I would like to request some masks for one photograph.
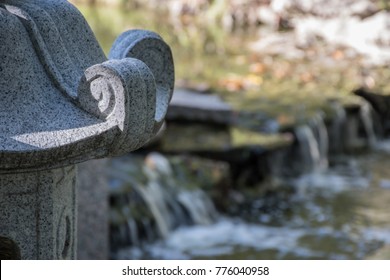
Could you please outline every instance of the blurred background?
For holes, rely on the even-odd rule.
[[[105,0],[71,0],[86,18],[107,55],[116,37],[128,29],[146,29],[158,32],[171,47],[176,67],[176,86],[164,130],[146,147],[127,156],[79,168],[85,184],[80,199],[80,258],[145,259],[390,259],[390,150],[388,112],[390,100],[378,98],[390,93],[390,0]],[[353,94],[353,89],[363,87],[380,95],[369,98],[370,102]],[[99,241],[93,237],[101,232],[104,238]]]

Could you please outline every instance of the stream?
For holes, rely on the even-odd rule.
[[[298,170],[299,175],[277,178],[277,189],[287,190],[288,195],[256,196],[232,215],[217,210],[204,187],[187,177],[180,178],[172,172],[171,157],[155,154],[140,159],[133,155],[112,162],[110,185],[111,197],[111,245],[112,259],[390,259],[390,141],[376,140],[372,120],[362,113],[361,119],[369,149],[345,153],[337,151],[340,145],[360,145],[354,135],[347,139],[343,130],[355,129],[355,122],[348,122],[345,127],[336,123],[348,121],[344,109],[331,117],[336,120],[333,131],[326,128],[322,119],[306,126],[309,113],[323,109],[327,92],[317,88],[319,79],[305,83],[304,87],[315,94],[301,94],[302,83],[294,84],[284,78],[292,67],[283,61],[270,59],[269,65],[277,65],[272,75],[264,74],[261,78],[247,75],[248,67],[242,42],[249,39],[240,35],[228,36],[219,30],[198,28],[190,25],[177,27],[172,31],[170,25],[161,24],[161,19],[134,11],[131,17],[120,10],[81,6],[81,10],[96,33],[106,52],[116,36],[129,28],[146,28],[160,32],[172,47],[176,62],[177,76],[181,82],[193,81],[214,84],[223,84],[229,90],[241,91],[244,85],[248,90],[238,97],[235,92],[231,95],[257,112],[266,112],[282,126],[297,122],[294,132],[299,145],[298,157],[286,160],[287,169]],[[280,76],[278,92],[274,91],[274,82],[268,86],[264,79]],[[337,73],[331,70],[336,81],[326,80],[324,84],[336,84],[344,82]],[[253,64],[260,75],[267,66],[265,58],[261,63]],[[246,80],[239,79],[235,76],[223,77],[242,70]],[[182,186],[188,183],[192,184],[190,188]],[[261,84],[263,91],[257,90]]]
[[[239,217],[230,217],[219,215],[214,222],[201,225],[182,226],[171,232],[166,239],[137,247],[130,247],[119,250],[115,257],[119,259],[284,259],[357,259],[376,258],[385,259],[390,257],[390,215],[388,209],[390,202],[390,176],[388,172],[390,165],[390,141],[378,143],[372,152],[354,157],[341,157],[336,159],[329,169],[303,175],[285,183],[292,185],[296,192],[288,201],[277,201],[273,207],[264,207],[269,201],[260,198],[253,201],[251,209]]]

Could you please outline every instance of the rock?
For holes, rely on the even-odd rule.
[[[310,16],[294,20],[296,40],[297,44],[303,46],[309,46],[313,42],[317,41],[318,36],[322,38],[327,42],[336,46],[346,46],[354,49],[359,53],[365,55],[367,63],[381,65],[390,62],[390,32],[388,27],[390,24],[390,12],[383,11],[362,20],[356,16],[340,17],[327,19]]]
[[[266,32],[260,31],[260,37],[261,39],[251,44],[250,43],[250,47],[253,51],[263,53],[261,54],[276,55],[282,55],[288,59],[301,59],[305,57],[305,52],[301,49],[297,48],[296,35],[291,32],[284,33]]]
[[[363,17],[369,14],[375,13],[378,9],[377,5],[368,0],[345,0],[341,1],[337,0],[272,0],[271,7],[274,11],[280,14],[297,14],[312,15],[323,18],[329,18],[351,16],[359,16]]]
[[[363,88],[361,88],[354,90],[353,93],[363,98],[369,102],[377,113],[383,118],[385,118],[389,119],[390,117],[390,96],[387,96],[369,91]]]
[[[231,124],[233,121],[233,111],[230,105],[222,100],[219,96],[215,95],[202,94],[194,91],[183,89],[176,89],[169,107],[167,115],[167,120],[180,120],[193,121],[210,122],[220,124]]]
[[[250,131],[244,128],[209,125],[200,123],[191,125],[176,123],[170,123],[163,138],[162,138],[159,149],[164,152],[177,153],[186,153],[190,152],[200,154],[211,154],[223,160],[227,159],[243,154],[247,151],[253,150],[260,151],[272,150],[287,146],[291,144],[293,140],[292,135],[288,133],[282,134],[267,134]]]
[[[278,17],[282,20],[286,20],[295,31],[275,34],[275,32],[267,33],[261,30],[259,35],[260,39],[251,46],[253,50],[272,55],[282,55],[289,58],[302,58],[305,54],[304,49],[319,46],[320,38],[325,41],[328,47],[347,47],[359,54],[364,56],[364,63],[370,65],[387,65],[390,61],[390,32],[388,26],[390,26],[390,11],[380,10],[377,1],[361,0],[348,0],[344,1],[334,0],[273,0],[270,5],[259,8],[259,17],[264,18],[263,22],[275,27],[275,21]]]
[[[386,132],[389,130],[390,126],[390,96],[372,92],[364,88],[361,88],[354,90],[353,93],[363,98],[370,103],[372,107],[375,111],[379,117],[380,125],[384,130]]]

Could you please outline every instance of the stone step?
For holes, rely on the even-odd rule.
[[[167,117],[168,120],[181,121],[193,121],[208,122],[227,125],[232,124],[234,113],[231,106],[216,95],[204,94],[192,90],[184,89],[176,89],[174,93],[168,110]]]

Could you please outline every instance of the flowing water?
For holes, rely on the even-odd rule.
[[[189,226],[182,226],[170,232],[165,239],[137,246],[122,248],[115,257],[125,259],[141,258],[164,259],[363,259],[371,257],[390,258],[390,214],[388,210],[390,203],[390,176],[388,171],[390,167],[390,142],[381,142],[375,148],[374,152],[353,157],[341,157],[334,160],[329,169],[313,171],[287,182],[295,189],[295,193],[286,201],[275,200],[273,205],[265,205],[271,203],[265,198],[259,198],[252,201],[250,211],[239,217],[226,217],[222,216],[206,223]],[[187,199],[196,200],[196,195]]]
[[[308,125],[299,126],[294,130],[298,144],[295,149],[294,158],[289,160],[296,175],[298,169],[300,175],[281,178],[284,186],[278,186],[280,191],[291,190],[287,196],[259,196],[252,199],[248,206],[243,207],[238,216],[226,216],[217,213],[206,193],[199,188],[188,190],[177,182],[167,159],[160,154],[150,154],[145,161],[154,168],[146,172],[153,179],[147,183],[145,189],[153,187],[147,196],[143,190],[145,202],[154,201],[149,206],[159,227],[166,229],[159,239],[149,242],[139,242],[130,247],[122,246],[113,257],[121,259],[145,258],[150,259],[345,259],[390,258],[390,214],[388,210],[390,203],[390,141],[377,141],[374,133],[371,115],[366,112],[358,119],[362,126],[369,151],[351,155],[336,154],[328,158],[328,146],[332,139],[327,132],[334,127],[327,128],[320,114],[314,116]],[[185,214],[181,214],[166,206],[176,204],[177,208],[185,209]],[[172,220],[186,220],[191,222],[180,222],[172,227]],[[337,140],[343,131],[339,130],[334,136]],[[335,118],[334,122],[338,127],[341,121]],[[340,120],[346,120],[345,115],[340,113]],[[168,183],[161,175],[167,175]],[[166,212],[166,218],[159,217]]]
[[[289,189],[293,195],[278,197],[254,197],[248,206],[238,216],[225,216],[217,212],[209,197],[199,186],[183,188],[183,181],[173,179],[171,167],[164,157],[157,155],[150,157],[152,162],[139,169],[125,161],[114,165],[111,183],[112,204],[119,208],[111,211],[112,230],[110,239],[119,241],[114,245],[115,253],[112,258],[127,259],[139,258],[158,259],[343,259],[390,258],[390,142],[377,141],[369,107],[363,106],[357,119],[349,118],[342,105],[337,102],[329,102],[329,106],[334,112],[331,124],[324,125],[324,116],[320,113],[297,126],[294,131],[298,145],[293,157],[286,161],[284,168],[294,169],[295,177],[281,178],[282,189]],[[131,21],[126,13],[103,8],[81,7],[107,52],[116,35],[127,29],[138,27],[152,29],[162,34],[173,48],[175,57],[181,63],[176,68],[180,79],[200,81],[223,69],[237,70],[241,67],[249,68],[239,62],[244,49],[242,45],[243,37],[227,36],[217,30],[198,29],[195,25],[174,27],[163,24],[135,11],[131,15]],[[344,156],[341,152],[358,141],[371,147],[370,152]],[[357,134],[349,135],[358,130],[358,125],[363,129],[363,138],[358,140]],[[259,103],[265,103],[264,98],[255,96]],[[247,99],[251,106],[258,106],[252,99]],[[288,119],[291,116],[282,115],[279,120]],[[212,60],[219,67],[209,67]],[[271,111],[275,109],[272,102]],[[123,181],[127,187],[123,188]]]

